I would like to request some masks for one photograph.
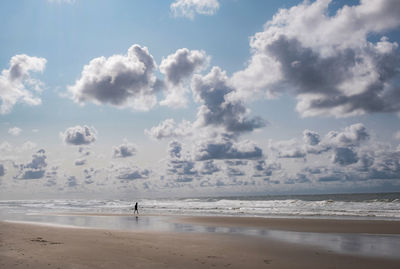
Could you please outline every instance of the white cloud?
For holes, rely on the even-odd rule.
[[[359,123],[348,126],[341,132],[331,131],[325,137],[323,142],[330,145],[339,146],[356,146],[360,144],[362,142],[368,140],[370,136],[366,129],[364,125],[360,123]]]
[[[280,163],[272,162],[268,162],[265,160],[258,160],[260,161],[256,161],[254,167],[255,172],[253,176],[254,177],[261,177],[268,178],[272,176],[275,172],[281,170],[281,168],[282,168]]]
[[[304,147],[302,147],[296,139],[292,139],[288,140],[278,141],[272,142],[271,140],[269,144],[270,149],[278,153],[278,157],[281,158],[303,158],[307,155],[306,154]]]
[[[211,139],[197,142],[195,146],[194,155],[197,160],[224,159],[254,159],[262,157],[262,150],[256,145],[252,142],[248,140],[244,140],[239,142],[236,142],[230,138],[221,136],[216,138]]]
[[[400,99],[398,79],[399,59],[398,44],[383,37],[377,42],[368,41],[369,34],[380,35],[400,25],[400,2],[393,0],[362,1],[358,6],[344,6],[330,17],[328,10],[331,0],[318,0],[312,2],[306,1],[289,9],[281,9],[273,18],[265,24],[264,31],[255,34],[251,39],[250,44],[253,54],[246,69],[233,74],[232,82],[239,90],[230,96],[234,99],[253,98],[266,90],[268,96],[275,96],[285,90],[294,94],[298,101],[296,109],[303,116],[327,115],[341,117],[377,112],[400,112]]]
[[[175,17],[185,17],[193,20],[196,14],[207,15],[214,15],[219,8],[219,0],[177,0],[171,4],[170,8],[172,12]]]
[[[96,169],[92,167],[91,167],[83,170],[84,174],[84,180],[83,182],[88,185],[93,184],[95,182],[94,179],[97,179],[96,176],[100,171],[99,169]]]
[[[137,151],[137,148],[135,144],[127,142],[123,143],[123,144],[113,147],[113,157],[116,158],[125,158],[130,157],[135,155]]]
[[[177,182],[189,182],[193,181],[193,178],[198,175],[198,171],[195,168],[195,163],[192,159],[190,155],[182,152],[182,144],[177,141],[171,141],[168,146],[168,150],[169,156],[167,166],[167,175],[172,179]]]
[[[87,162],[87,158],[90,154],[91,156],[91,152],[89,147],[81,146],[80,146],[78,150],[79,154],[79,155],[78,159],[75,160],[74,165],[77,166],[81,166],[86,165],[88,161]],[[89,138],[88,140],[90,140]]]
[[[206,76],[194,75],[192,81],[192,88],[197,102],[201,102],[202,104],[198,110],[196,122],[194,124],[201,127],[210,126],[223,128],[228,132],[241,133],[264,127],[266,125],[266,121],[259,117],[248,118],[249,111],[240,100],[231,101],[227,98],[229,94],[233,93],[235,90],[230,83],[225,71],[223,71],[218,67],[213,67],[211,71]]]
[[[169,55],[167,58],[163,59],[160,65],[160,72],[166,76],[166,81],[164,86],[166,95],[165,99],[160,102],[160,104],[174,108],[182,107],[186,107],[187,103],[187,99],[186,94],[188,90],[184,84],[191,76],[194,72],[198,72],[205,68],[209,60],[204,51],[194,50],[188,50],[186,47],[178,50],[173,54]]]
[[[156,63],[146,47],[141,47],[138,45],[134,45],[128,49],[127,55],[114,55],[108,58],[101,57],[91,60],[89,64],[84,66],[81,76],[72,86],[68,86],[68,89],[71,94],[74,101],[79,103],[92,102],[96,104],[109,104],[119,108],[130,108],[138,110],[148,110],[156,104],[155,88],[157,79],[154,74],[156,67]]]
[[[85,125],[81,126],[77,125],[78,126],[71,127],[66,129],[65,133],[60,132],[60,136],[66,144],[75,145],[88,145],[94,143],[96,140],[97,132],[93,127],[89,127]]]
[[[208,160],[203,162],[202,161],[202,166],[200,170],[200,173],[204,175],[210,175],[220,171],[221,170],[214,162],[214,160]]]
[[[320,135],[316,132],[307,129],[303,131],[303,138],[306,144],[313,146],[319,144],[320,140]]]
[[[32,155],[32,161],[26,164],[22,164],[18,166],[18,174],[15,178],[22,179],[39,179],[44,177],[46,170],[47,164],[46,160],[47,158],[45,154],[45,150],[41,149]]]
[[[400,180],[400,151],[386,150],[377,153],[373,163],[370,167],[368,171],[368,179],[379,179]]]
[[[77,159],[77,161],[76,159],[74,163],[75,165],[76,166],[82,166],[86,164],[87,162],[87,160],[85,159]]]
[[[350,148],[338,147],[334,149],[334,153],[332,156],[332,161],[341,165],[347,165],[355,163],[358,161],[357,153],[353,150]]]
[[[193,128],[191,123],[187,121],[182,121],[178,126],[175,122],[174,119],[166,119],[157,126],[152,127],[150,130],[145,129],[145,134],[146,134],[151,137],[158,140],[166,138],[175,138],[188,136],[192,134],[193,132]]]
[[[37,144],[33,142],[29,141],[27,141],[23,143],[20,148],[20,151],[26,151],[31,150],[37,147]]]
[[[78,184],[77,180],[75,176],[69,176],[67,179],[66,186],[70,188],[76,187]]]
[[[11,152],[13,149],[12,145],[9,142],[5,141],[1,143],[0,146],[0,152]]]
[[[115,171],[117,175],[117,178],[124,181],[128,181],[142,179],[146,179],[148,178],[150,174],[150,170],[146,169],[141,169],[135,166],[123,166],[116,168],[116,170]]]
[[[43,58],[33,57],[23,54],[13,56],[10,61],[10,68],[2,70],[0,77],[0,98],[1,102],[0,107],[0,114],[5,114],[10,112],[16,103],[22,103],[30,105],[37,105],[41,104],[41,99],[36,95],[41,92],[43,83],[41,81],[31,77],[31,72],[41,72],[45,69],[46,59]]]
[[[22,129],[18,127],[13,127],[8,129],[8,133],[14,136],[17,136],[21,133]]]

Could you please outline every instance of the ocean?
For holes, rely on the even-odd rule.
[[[400,220],[400,193],[364,193],[362,194],[340,194],[306,195],[254,196],[186,198],[114,200],[57,199],[37,200],[0,200],[0,219],[4,219],[11,214],[37,214],[79,212],[131,214],[135,202],[139,203],[139,214],[185,215],[228,216],[286,217],[343,218]]]

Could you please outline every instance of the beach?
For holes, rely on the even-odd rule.
[[[342,233],[356,234],[361,233],[375,234],[374,236],[399,234],[400,221],[353,220],[283,219],[250,218],[230,217],[203,217],[170,217],[168,221],[182,224],[213,225],[220,227],[227,227],[228,232],[174,232],[151,230],[128,230],[92,228],[71,228],[20,223],[0,222],[0,268],[400,268],[400,258],[390,258],[338,253],[325,248],[266,237],[234,233],[229,232],[229,228],[256,227],[265,229],[300,232],[319,232],[327,234]]]

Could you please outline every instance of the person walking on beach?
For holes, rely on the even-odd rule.
[[[135,213],[136,211],[138,215],[139,214],[138,209],[138,204],[136,201],[134,209],[134,215]]]

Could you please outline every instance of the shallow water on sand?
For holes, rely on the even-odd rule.
[[[0,220],[46,225],[68,227],[109,229],[135,231],[147,231],[199,233],[215,233],[253,236],[303,245],[307,245],[338,253],[345,254],[400,259],[398,252],[400,248],[400,235],[347,234],[323,233],[297,232],[265,229],[261,228],[233,227],[207,226],[185,223],[178,223],[176,217],[166,216],[118,216],[66,215],[68,214],[57,215],[8,213],[0,215]]]

